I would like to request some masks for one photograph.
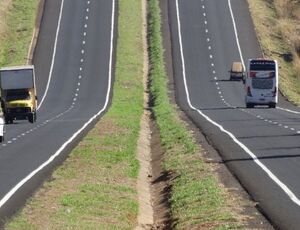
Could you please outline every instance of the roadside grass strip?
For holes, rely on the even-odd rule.
[[[154,106],[153,109],[154,116],[159,128],[163,148],[165,152],[164,159],[164,168],[170,176],[170,181],[171,191],[170,198],[171,214],[173,221],[173,227],[176,229],[188,229],[192,228],[199,229],[232,229],[240,228],[240,224],[232,212],[227,209],[229,197],[219,185],[216,177],[211,170],[203,161],[200,154],[201,150],[193,139],[192,135],[188,132],[186,127],[180,120],[175,106],[171,104],[168,95],[167,78],[164,63],[164,52],[162,44],[160,11],[159,6],[159,1],[155,0],[149,0],[149,31],[150,73],[150,89]]]
[[[68,159],[54,172],[50,181],[46,182],[42,188],[27,203],[23,210],[11,221],[6,225],[7,229],[132,229],[137,225],[138,203],[136,187],[136,182],[139,166],[136,156],[137,143],[140,127],[140,121],[143,110],[143,57],[141,1],[131,0],[119,0],[118,5],[118,29],[115,74],[112,105],[109,110],[89,133],[71,153]]]
[[[29,45],[31,41],[33,30],[34,29],[37,10],[38,4],[39,1],[33,0],[2,0],[1,4],[7,4],[7,8],[6,11],[1,13],[1,16],[3,16],[1,26],[0,51],[0,67],[6,66],[23,65],[27,63],[27,57]]]

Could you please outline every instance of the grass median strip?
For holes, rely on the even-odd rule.
[[[137,226],[138,203],[136,187],[136,183],[139,166],[136,156],[137,143],[140,127],[140,121],[143,110],[143,51],[141,1],[131,0],[118,0],[119,15],[118,22],[118,35],[115,74],[112,105],[107,113],[73,151],[63,165],[56,170],[50,180],[29,200],[24,208],[6,225],[7,229],[131,229]],[[160,12],[157,0],[148,0],[149,18],[149,38],[151,95],[154,103],[153,114],[158,125],[164,152],[164,169],[170,177],[170,185],[171,189],[170,200],[173,227],[179,229],[199,228],[204,229],[234,229],[241,228],[245,220],[241,220],[231,206],[236,205],[230,196],[220,185],[212,169],[205,164],[200,156],[201,149],[196,143],[184,124],[180,119],[176,111],[176,107],[169,102],[166,73],[163,58],[163,51],[160,27]]]
[[[177,229],[188,229],[192,228],[199,229],[233,229],[240,228],[243,223],[237,217],[232,209],[227,209],[230,204],[229,194],[218,184],[216,176],[208,166],[204,163],[200,153],[202,150],[196,143],[184,123],[181,122],[175,106],[171,104],[168,95],[167,78],[164,63],[164,53],[160,29],[161,25],[159,1],[155,0],[149,0],[149,41],[150,63],[151,67],[150,74],[150,80],[151,84],[150,88],[153,100],[153,110],[154,116],[159,128],[162,145],[165,151],[164,160],[164,169],[170,176],[170,180],[171,192],[170,196],[171,214],[173,221],[173,227]]]
[[[138,209],[136,186],[137,173],[139,169],[136,153],[137,141],[140,127],[140,120],[143,110],[143,58],[142,27],[141,2],[134,0],[120,0],[118,4],[119,15],[118,22],[118,35],[115,74],[112,105],[107,113],[95,127],[72,152],[64,164],[53,173],[53,180],[46,183],[28,203],[24,208],[6,227],[10,229],[60,229],[71,229],[133,229],[136,225]]]

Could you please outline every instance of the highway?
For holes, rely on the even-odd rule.
[[[44,14],[33,60],[36,70],[36,81],[39,104],[37,114],[37,122],[32,124],[27,121],[15,121],[14,124],[7,125],[5,140],[0,146],[0,224],[7,217],[15,213],[18,209],[34,191],[49,175],[52,170],[65,159],[71,150],[100,118],[107,109],[110,102],[113,77],[114,50],[116,23],[116,5],[115,0],[69,0],[53,1],[47,0],[45,4]]]
[[[299,229],[300,223],[300,120],[300,109],[292,105],[280,96],[277,109],[262,107],[251,109],[245,108],[244,98],[245,94],[242,82],[236,81],[229,81],[229,70],[232,62],[242,60],[245,64],[248,58],[262,57],[262,53],[256,36],[246,0],[170,0],[168,4],[168,21],[165,23],[170,25],[173,70],[176,100],[180,107],[205,135],[219,153],[226,164],[257,204],[260,209],[277,229]]]

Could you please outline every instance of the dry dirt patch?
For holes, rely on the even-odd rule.
[[[143,23],[143,32],[142,30],[144,45],[143,44],[144,54],[144,71],[143,75],[144,91],[144,112],[141,121],[140,135],[138,140],[137,155],[140,165],[140,169],[137,183],[137,187],[139,199],[139,206],[138,225],[135,229],[166,229],[169,218],[169,210],[165,193],[164,192],[167,186],[166,181],[161,179],[163,174],[162,163],[163,152],[160,146],[159,135],[158,131],[155,126],[155,122],[151,118],[151,113],[149,107],[148,79],[149,67],[147,39],[147,2],[144,0],[142,1]]]

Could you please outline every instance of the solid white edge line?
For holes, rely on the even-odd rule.
[[[179,11],[178,0],[176,0],[177,19],[178,27],[178,32],[179,42],[181,54],[182,68],[183,80],[186,92],[187,97],[187,101],[191,109],[195,110],[196,111],[209,122],[220,129],[221,131],[225,133],[237,144],[245,151],[262,170],[281,188],[288,196],[293,202],[299,206],[300,206],[300,201],[294,193],[280,180],[263,164],[251,150],[241,142],[231,133],[225,129],[219,124],[214,121],[206,115],[200,110],[196,108],[192,105],[190,101],[188,88],[186,83],[185,64],[182,41],[181,30],[180,15]]]
[[[72,142],[88,125],[99,116],[100,116],[103,111],[105,111],[109,101],[109,97],[111,89],[112,69],[112,63],[113,53],[114,45],[113,47],[114,35],[114,30],[115,4],[115,0],[113,0],[112,3],[112,7],[111,32],[110,53],[109,70],[108,87],[106,96],[106,100],[103,108],[96,114],[75,133],[73,134],[71,138],[64,143],[51,157],[36,169],[33,171],[23,179],[10,190],[0,201],[0,208],[14,195],[17,190],[21,187],[35,175],[44,168],[52,162],[56,157],[60,155],[60,154],[68,144]]]
[[[57,46],[58,37],[60,29],[62,14],[64,4],[64,0],[62,0],[61,4],[59,17],[55,40],[53,51],[51,66],[50,68],[48,80],[47,84],[46,89],[42,98],[37,108],[38,111],[40,108],[47,94],[49,87],[52,76],[52,75],[54,64],[56,54]]]
[[[300,114],[300,112],[288,109],[280,107],[275,107],[280,110],[281,110],[292,113],[296,114]]]
[[[237,45],[241,61],[244,68],[245,70],[245,67],[242,53],[240,45],[237,31],[236,26],[235,20],[232,9],[231,5],[231,1],[229,0],[228,0],[228,4],[231,16],[231,17],[233,24],[234,31],[236,40],[237,41]]]

